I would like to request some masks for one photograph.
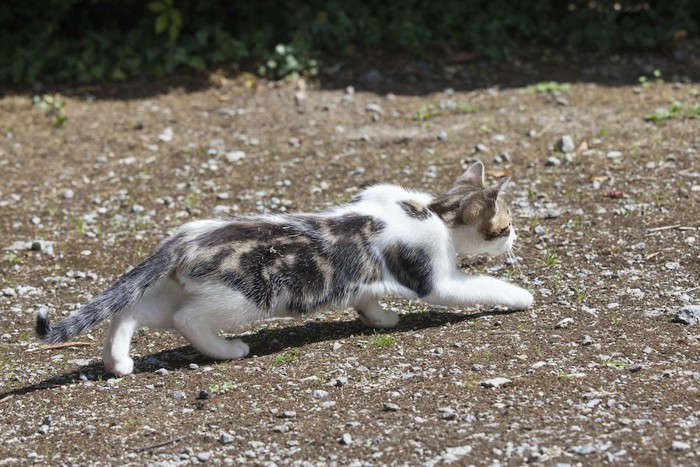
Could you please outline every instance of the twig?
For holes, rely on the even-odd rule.
[[[675,225],[670,225],[659,227],[648,229],[647,228],[647,233],[651,233],[661,231],[667,230],[671,230],[676,228],[681,227],[681,224],[673,224]]]
[[[165,446],[171,444],[175,443],[183,439],[182,435],[174,438],[164,441],[150,445],[145,446],[136,448],[132,448],[129,450],[136,452],[141,452]]]
[[[7,395],[1,399],[0,398],[0,403],[1,403],[12,398],[13,396],[13,394],[9,394]]]
[[[40,349],[44,350],[48,350],[59,349],[70,347],[85,347],[93,345],[91,342],[63,342],[65,343],[46,344],[40,345]]]
[[[660,251],[656,251],[656,252],[651,253],[646,256],[645,259],[645,260],[649,261],[648,260],[652,259],[657,256],[661,253]]]

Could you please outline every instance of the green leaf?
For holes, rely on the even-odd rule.
[[[172,8],[170,11],[170,15],[171,23],[176,26],[179,30],[181,28],[182,24],[182,17],[180,12],[178,9]]]
[[[179,27],[178,27],[173,23],[171,23],[169,28],[168,29],[168,34],[171,42],[175,42],[179,34]]]
[[[166,5],[165,4],[160,2],[155,1],[147,4],[147,8],[152,11],[156,13],[162,12],[166,9]]]
[[[206,64],[203,58],[198,56],[194,56],[196,57],[190,57],[187,62],[188,66],[196,70],[200,71],[205,69],[206,65]]]
[[[163,13],[158,15],[155,22],[155,30],[156,34],[161,34],[167,29],[170,22],[170,18],[167,13]]]

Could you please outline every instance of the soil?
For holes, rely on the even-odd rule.
[[[523,60],[504,65],[431,63],[409,59],[348,70],[338,65],[314,82],[266,82],[246,73],[125,85],[57,89],[56,99],[65,103],[66,121],[54,126],[50,112],[32,103],[32,95],[10,93],[0,99],[0,369],[0,465],[46,464],[169,465],[197,463],[275,465],[517,465],[536,461],[548,465],[690,465],[700,463],[700,325],[673,321],[680,307],[700,304],[700,123],[697,56],[687,51],[678,54]],[[352,310],[333,310],[306,320],[265,322],[235,332],[251,345],[251,357],[219,363],[203,357],[175,333],[140,330],[134,337],[135,374],[119,379],[105,373],[100,358],[105,325],[98,326],[69,346],[45,350],[33,336],[34,315],[47,306],[55,320],[72,312],[141,260],[181,223],[194,219],[243,213],[318,210],[345,200],[367,185],[386,181],[433,192],[444,188],[476,158],[486,163],[489,182],[510,174],[509,195],[519,238],[515,265],[502,258],[467,258],[460,263],[466,272],[503,277],[533,290],[536,305],[522,312],[486,308],[446,309],[388,298],[383,303],[402,314],[398,328],[380,332],[363,327]],[[676,102],[683,108],[656,122],[644,118]]]

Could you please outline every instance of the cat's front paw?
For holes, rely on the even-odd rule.
[[[133,360],[129,357],[117,359],[106,357],[103,361],[106,372],[114,375],[118,377],[125,376],[133,372],[134,364]]]
[[[520,310],[528,308],[534,303],[534,298],[532,294],[528,291],[524,289],[518,288],[516,292],[511,295],[510,299],[506,305],[511,309]]]

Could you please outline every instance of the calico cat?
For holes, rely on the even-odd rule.
[[[388,295],[448,306],[466,306],[472,304],[501,305],[519,310],[531,305],[534,297],[524,289],[488,276],[468,276],[456,267],[455,255],[499,255],[510,251],[515,239],[510,213],[501,195],[509,179],[505,178],[489,188],[484,186],[484,166],[479,162],[471,166],[445,193],[435,196],[390,185],[378,185],[366,189],[349,202],[322,212],[244,217],[196,221],[185,224],[149,257],[72,315],[52,326],[45,310],[37,313],[36,335],[47,344],[66,341],[111,317],[111,322],[104,344],[103,358],[106,372],[122,376],[134,371],[129,349],[133,332],[140,327],[175,329],[201,352],[216,359],[237,359],[247,355],[250,347],[238,339],[228,340],[217,333],[245,323],[277,317],[303,316],[323,308],[355,308],[365,326],[388,329],[398,324],[399,315],[381,307],[377,299]]]

